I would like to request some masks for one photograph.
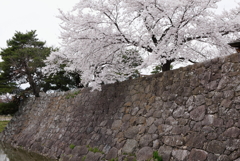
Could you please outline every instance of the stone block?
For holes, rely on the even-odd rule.
[[[163,141],[166,145],[173,146],[180,146],[184,144],[184,138],[181,136],[175,135],[177,136],[163,136]]]
[[[165,161],[169,161],[172,153],[172,147],[168,146],[164,146],[166,145],[162,146],[161,146],[158,151],[158,154],[163,157],[161,158]]]
[[[158,128],[153,124],[154,125],[151,125],[148,131],[149,134],[154,134]]]
[[[152,158],[153,152],[152,148],[150,147],[144,147],[142,148],[138,151],[136,155],[137,157],[137,161],[144,161],[149,159]]]
[[[192,111],[190,113],[190,117],[192,120],[199,121],[203,120],[204,117],[206,112],[206,108],[205,105],[201,105],[203,106],[200,106],[196,108]]]
[[[118,154],[118,149],[114,147],[110,149],[105,158],[109,160],[115,158],[117,158]]]
[[[83,161],[99,161],[102,155],[101,153],[96,153],[90,152],[86,155],[86,159]]]
[[[149,146],[149,145],[153,140],[151,135],[150,134],[146,134],[144,135],[140,138],[139,145],[142,147]]]
[[[240,134],[240,129],[236,127],[233,127],[228,129],[222,134],[228,137],[235,138],[237,138]]]
[[[131,139],[135,137],[138,133],[139,131],[139,127],[138,126],[134,126],[129,128],[124,132],[124,136],[129,139]]]
[[[190,152],[186,150],[173,150],[172,153],[173,157],[177,159],[178,161],[182,161],[186,160],[188,155],[189,155]]]
[[[200,133],[191,133],[187,136],[186,137],[186,143],[185,145],[189,147],[200,149],[202,149],[204,145],[204,144],[206,141],[205,135]]]
[[[206,149],[207,151],[215,154],[223,154],[223,153],[225,149],[225,147],[223,143],[219,141],[215,140],[214,140],[210,142],[209,142]]]
[[[208,153],[206,151],[197,149],[192,149],[190,153],[189,158],[188,160],[191,161],[205,161],[208,155]]]
[[[133,139],[128,139],[123,147],[122,152],[124,153],[128,153],[128,154],[133,152],[137,145],[137,141]]]
[[[115,120],[112,124],[112,125],[111,129],[116,130],[120,129],[122,125],[122,121],[120,120]]]

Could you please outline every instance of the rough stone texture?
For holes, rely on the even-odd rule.
[[[118,154],[118,149],[114,147],[108,152],[107,156],[106,154],[106,159],[111,160],[109,159],[117,158]]]
[[[222,154],[224,152],[225,148],[223,144],[222,143],[222,142],[214,140],[210,142],[207,147],[207,151],[217,154]]]
[[[128,139],[123,147],[122,151],[124,152],[122,153],[132,153],[134,149],[137,145],[137,141],[132,139]]]
[[[173,150],[172,154],[174,158],[175,158],[180,161],[186,160],[186,159],[189,154],[190,153],[186,150]]]
[[[149,158],[152,151],[157,151],[162,156],[164,161],[170,161],[187,160],[192,161],[196,160],[211,161],[229,160],[240,161],[240,77],[239,54],[234,54],[222,58],[218,58],[171,71],[161,73],[154,75],[103,86],[101,91],[92,91],[87,88],[73,91],[56,93],[47,95],[41,94],[41,98],[30,98],[23,102],[19,110],[8,125],[6,129],[0,135],[0,140],[10,144],[15,147],[19,147],[31,151],[53,158],[60,158],[61,161],[78,161],[83,159],[90,160],[109,160],[118,158],[120,160],[134,160],[137,158]],[[68,148],[71,144],[75,145],[74,149]],[[99,149],[99,152],[94,153],[92,149]]]
[[[150,147],[144,147],[140,149],[137,154],[137,160],[140,161],[144,161],[152,158],[153,152],[152,148]]]
[[[132,126],[134,127],[130,127],[129,130],[128,128],[126,132],[124,132],[124,136],[129,139],[131,139],[135,137],[138,133],[139,132],[139,128],[136,126]]]
[[[209,154],[205,151],[196,149],[192,149],[190,155],[189,156],[189,160],[192,161],[205,161],[207,157],[207,154]]]

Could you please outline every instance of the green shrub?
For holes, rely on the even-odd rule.
[[[98,153],[96,152],[103,154],[105,154],[101,151],[96,147],[94,147],[94,148],[89,145],[87,145],[88,151],[90,151],[94,153]]]
[[[76,91],[72,93],[68,93],[65,98],[67,99],[74,98],[79,94],[80,94],[80,91]]]
[[[0,134],[2,132],[7,125],[9,121],[0,121]]]
[[[161,156],[159,156],[157,151],[154,151],[153,153],[153,157],[154,161],[157,161],[155,160],[159,161],[163,161]]]
[[[117,158],[113,158],[108,161],[118,161],[118,159]]]
[[[76,148],[75,147],[75,145],[74,144],[70,144],[69,148],[70,147],[72,149]]]
[[[0,115],[9,115],[7,114],[13,115],[16,111],[17,113],[18,107],[18,105],[17,104],[13,102],[8,102],[10,103],[0,103]]]
[[[86,157],[87,156],[83,156],[82,161],[85,161]]]

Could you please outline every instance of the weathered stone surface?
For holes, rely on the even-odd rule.
[[[176,135],[180,135],[183,134],[183,135],[187,134],[190,129],[188,126],[173,126],[172,132],[171,133]]]
[[[207,159],[207,161],[217,161],[219,154],[218,156],[214,154],[210,153],[209,152]]]
[[[199,121],[203,119],[205,115],[206,109],[205,105],[201,106],[200,106],[196,108],[192,111],[190,113],[190,118],[196,121]]]
[[[226,107],[227,108],[231,107],[232,103],[233,103],[232,100],[226,99],[225,99],[221,102],[220,106]]]
[[[130,120],[131,116],[130,114],[127,114],[123,116],[122,122],[126,122]]]
[[[164,146],[166,145],[162,146],[161,146],[158,151],[158,154],[163,157],[161,158],[165,161],[169,161],[172,153],[172,147],[168,146]]]
[[[112,125],[112,129],[115,130],[121,129],[120,128],[122,125],[122,121],[120,120],[115,120]]]
[[[205,151],[197,149],[192,149],[190,153],[189,158],[188,160],[191,161],[205,161],[208,155],[209,154]]]
[[[240,139],[229,139],[225,141],[224,144],[225,146],[226,144],[226,149],[232,151],[237,150],[235,149],[240,149]]]
[[[178,123],[178,121],[171,116],[169,117],[165,120],[165,124],[170,125],[177,125]]]
[[[85,161],[99,161],[101,156],[103,155],[101,153],[97,153],[89,152],[86,156],[86,157]]]
[[[223,89],[225,86],[226,88],[226,86],[229,82],[229,81],[228,77],[224,76],[224,78],[223,76],[219,83],[217,89],[218,90]]]
[[[74,154],[74,153],[80,156],[82,155],[86,155],[88,152],[88,150],[86,146],[77,146],[74,148],[72,153]]]
[[[178,118],[183,116],[185,112],[185,108],[182,106],[180,106],[180,107],[176,109],[173,113],[173,116]]]
[[[177,160],[181,161],[186,160],[187,156],[189,155],[189,151],[185,150],[173,150],[172,152],[173,158],[174,156]]]
[[[138,133],[139,131],[139,127],[135,126],[128,128],[127,131],[124,132],[124,136],[129,139],[131,139],[135,137]]]
[[[226,155],[221,155],[219,156],[217,161],[231,161],[229,157]]]
[[[153,143],[153,149],[158,149],[160,145],[160,141],[158,140],[154,140]]]
[[[148,131],[149,134],[152,134],[156,132],[158,128],[153,124],[154,125],[151,125]]]
[[[149,159],[152,158],[153,152],[152,148],[150,147],[144,147],[142,148],[138,151],[138,152],[136,156],[137,156],[137,160],[140,161],[144,161]]]
[[[162,124],[163,125],[159,125],[158,128],[159,134],[162,135],[167,133],[171,131],[173,127],[173,126]]]
[[[133,139],[128,139],[123,147],[122,151],[124,152],[122,153],[132,153],[133,151],[137,145],[137,141]]]
[[[148,146],[152,141],[153,140],[151,135],[149,134],[145,134],[145,135],[141,137],[139,143],[141,147]]]
[[[109,159],[117,158],[118,154],[118,149],[114,147],[113,148],[112,147],[108,153],[107,152],[106,159],[111,160]]]
[[[163,137],[163,141],[166,145],[173,146],[179,146],[184,144],[184,138],[181,136],[175,135],[177,136],[165,136]]]
[[[144,124],[146,122],[146,118],[144,117],[138,117],[136,121],[137,124]]]
[[[136,159],[135,156],[123,155],[123,153],[141,154],[145,157],[145,153],[144,146],[155,150],[159,149],[159,154],[163,156],[164,161],[187,160],[206,160],[210,161],[227,160],[239,160],[240,138],[240,68],[239,64],[240,54],[216,59],[171,71],[164,72],[154,75],[145,77],[102,86],[102,91],[91,91],[87,87],[81,90],[41,95],[41,98],[28,98],[17,114],[12,120],[6,130],[0,134],[0,140],[16,146],[20,146],[31,151],[34,151],[57,158],[63,156],[65,160],[82,160],[82,156],[88,156],[88,159],[98,159],[98,154],[92,154],[86,146],[88,145],[103,152],[100,157],[111,159],[115,157],[121,160],[127,159],[132,160]],[[73,149],[69,148],[70,143],[77,146]],[[77,92],[77,94],[71,92]]]
[[[224,152],[225,148],[224,144],[223,143],[219,141],[214,140],[210,142],[209,142],[207,146],[207,151],[215,154],[222,154]]]
[[[238,158],[240,159],[240,149],[238,149],[238,150],[231,153],[229,157],[230,157],[230,160],[234,160]]]
[[[150,117],[146,120],[146,125],[149,126],[151,126],[153,123],[155,119],[156,118]]]
[[[240,129],[236,127],[233,127],[228,129],[222,134],[228,137],[237,138],[240,134]]]
[[[204,135],[200,133],[193,133],[189,134],[186,138],[186,144],[184,145],[195,148],[202,149],[205,141],[206,141],[205,135]]]
[[[135,109],[134,107],[131,113],[131,115],[136,115],[139,110],[139,107],[135,107]]]

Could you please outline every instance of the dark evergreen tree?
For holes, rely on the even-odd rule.
[[[16,32],[12,38],[7,41],[7,48],[2,50],[0,54],[3,60],[4,61],[0,63],[3,73],[0,75],[7,80],[7,84],[14,83],[19,85],[29,83],[32,94],[39,98],[39,93],[42,81],[43,75],[41,69],[45,65],[43,61],[50,53],[52,48],[48,47],[45,47],[45,42],[38,40],[35,30],[26,33]]]
[[[73,88],[77,88],[80,83],[80,78],[78,74],[74,73],[66,73],[62,68],[59,72],[54,75],[46,76],[43,74],[42,69],[45,65],[44,61],[51,51],[56,50],[51,47],[46,47],[45,45],[46,43],[38,39],[35,30],[26,33],[16,32],[12,38],[7,41],[7,47],[0,52],[3,62],[0,62],[0,67],[1,71],[0,78],[0,95],[8,92],[17,94],[24,93],[23,95],[27,95],[32,94],[36,96],[34,97],[39,97],[39,92],[42,91],[54,90],[65,91]],[[29,82],[30,87],[24,90],[20,89],[21,85]]]

